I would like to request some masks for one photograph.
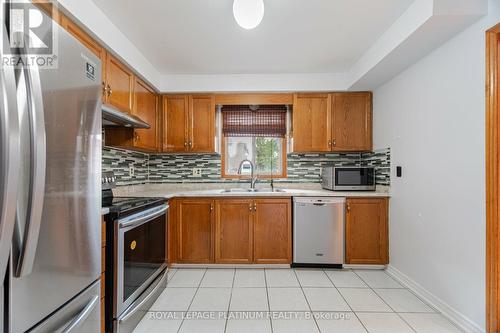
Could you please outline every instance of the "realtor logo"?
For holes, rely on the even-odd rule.
[[[57,29],[53,29],[55,24],[49,15],[45,14],[39,6],[46,8],[54,12],[53,4],[48,1],[46,2],[38,1],[39,7],[26,0],[12,0],[6,5],[5,0],[1,0],[3,4],[5,23],[2,25],[2,29],[6,29],[8,38],[3,38],[2,58],[2,65],[15,66],[15,67],[36,65],[40,68],[55,68],[57,58],[56,53],[57,45],[57,39],[55,35]]]

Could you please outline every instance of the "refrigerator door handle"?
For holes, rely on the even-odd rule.
[[[14,68],[5,64],[0,72],[0,171],[1,175],[0,184],[0,276],[3,277],[6,271],[12,239],[15,222],[17,191],[18,191],[18,174],[20,162],[20,140],[18,111],[16,99],[16,85],[14,72]],[[4,45],[8,45],[8,37],[5,28],[2,36]]]
[[[27,223],[22,241],[20,253],[15,276],[20,278],[29,275],[32,271],[38,240],[42,216],[45,188],[46,156],[46,139],[42,92],[40,77],[37,65],[32,65],[23,69],[27,84],[28,106],[30,118],[31,138],[31,146],[30,153],[31,157],[30,182]]]
[[[68,324],[61,332],[62,333],[71,333],[78,329],[81,325],[89,316],[92,312],[95,307],[99,302],[99,295],[95,295],[83,309],[78,315],[71,320]]]

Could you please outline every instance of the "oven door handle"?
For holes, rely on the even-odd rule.
[[[121,219],[117,220],[120,229],[128,228],[132,227],[136,227],[149,221],[163,214],[168,210],[169,206],[168,204],[164,204],[146,211]]]
[[[130,307],[118,320],[121,323],[126,321],[132,316],[151,298],[158,290],[163,284],[164,279],[167,277],[168,269],[165,269],[165,270],[160,278],[158,278],[158,282],[148,295],[144,297],[141,301],[136,304],[132,304]]]

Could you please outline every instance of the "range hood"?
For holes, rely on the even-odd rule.
[[[149,129],[150,125],[141,119],[139,117],[122,112],[108,105],[102,104],[102,112],[103,126],[116,126],[132,128],[138,128]]]

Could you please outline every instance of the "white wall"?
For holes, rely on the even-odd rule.
[[[160,75],[157,70],[133,43],[116,27],[93,1],[71,0],[57,0],[59,5],[63,12],[84,26],[90,34],[109,49],[113,51],[114,55],[124,62],[136,71],[139,76],[160,91]]]
[[[500,22],[500,1],[490,0],[488,15],[379,88],[374,91],[374,148],[390,147],[393,170],[391,179],[393,196],[390,211],[390,257],[391,265],[475,323],[483,330],[485,326],[485,95],[485,30]],[[396,178],[394,170],[396,165],[403,165],[403,178]]]

